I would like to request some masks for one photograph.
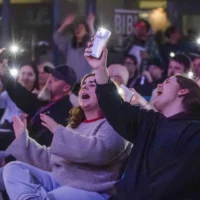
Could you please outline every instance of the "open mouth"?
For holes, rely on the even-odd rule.
[[[84,93],[82,95],[82,99],[89,99],[90,97],[88,94]]]
[[[161,91],[157,91],[157,96],[159,96],[163,93]]]

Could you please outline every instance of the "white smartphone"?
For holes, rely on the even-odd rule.
[[[91,56],[96,58],[100,58],[101,55],[104,47],[107,43],[111,35],[111,32],[108,30],[103,28],[99,28],[94,38],[93,44],[91,48],[91,52],[90,54]]]
[[[134,96],[134,92],[132,91],[124,85],[123,84],[121,85],[120,86],[118,90],[119,94],[123,95],[124,99],[126,102],[130,102],[133,96]]]

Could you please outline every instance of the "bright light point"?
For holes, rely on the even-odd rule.
[[[18,74],[18,70],[16,68],[12,68],[11,70],[10,68],[10,72],[11,76],[15,77],[16,78]]]
[[[10,47],[10,51],[13,53],[17,53],[19,51],[19,47],[17,45],[13,45]]]
[[[194,77],[194,73],[191,71],[189,72],[188,73],[188,78],[190,78],[190,79]]]
[[[118,93],[121,95],[125,94],[124,93],[123,89],[119,88],[118,89]]]
[[[199,44],[200,46],[200,38],[197,39],[197,44]]]
[[[102,28],[100,28],[100,30],[102,33],[103,35],[106,31],[106,29]]]
[[[170,54],[170,57],[174,57],[175,55],[174,51],[173,53],[172,51]]]

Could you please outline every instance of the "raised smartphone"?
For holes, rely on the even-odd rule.
[[[95,37],[94,38],[93,44],[91,48],[91,52],[90,54],[91,56],[96,58],[100,58],[101,55],[104,47],[107,43],[111,35],[111,32],[108,30],[104,28],[99,28],[96,33]]]

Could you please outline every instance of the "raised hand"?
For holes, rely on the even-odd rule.
[[[18,117],[16,115],[13,119],[13,126],[16,139],[17,138],[18,138],[24,133],[25,133],[27,125],[27,122],[25,118],[23,121]]]
[[[76,15],[72,14],[70,15],[68,15],[65,19],[63,23],[65,26],[69,25],[73,23],[74,23],[75,19],[76,19]]]
[[[40,114],[40,117],[42,121],[42,125],[48,129],[54,134],[54,133],[56,129],[59,125],[58,123],[53,120],[53,119],[48,116],[44,114]]]
[[[86,59],[89,64],[93,69],[95,74],[95,77],[97,84],[107,84],[109,79],[109,77],[107,69],[106,70],[107,56],[108,52],[106,47],[104,47],[101,57],[99,59],[95,58],[90,55],[91,53],[91,49],[90,49],[93,44],[93,40],[90,40],[92,41],[88,43],[88,48],[85,49],[85,53],[84,55]]]
[[[90,40],[92,41],[88,43],[88,48],[85,49],[85,53],[84,55],[86,59],[89,64],[94,70],[103,69],[106,67],[107,59],[107,53],[108,55],[107,49],[108,48],[104,47],[101,57],[98,59],[91,56],[90,55],[91,51],[90,47],[91,48],[93,44],[93,39]]]
[[[87,22],[89,26],[92,25],[94,25],[95,17],[96,16],[92,13],[89,13],[88,17]]]
[[[147,99],[143,99],[145,98],[141,96],[135,89],[131,88],[129,88],[133,93],[134,91],[134,95],[131,100],[130,104],[133,105],[138,105],[138,104],[143,108],[148,110],[153,109],[154,109],[153,106],[150,105],[146,100]]]
[[[145,70],[147,71],[143,71],[142,75],[144,75],[147,79],[149,83],[152,83],[153,81],[153,79],[149,71]]]
[[[90,29],[90,32],[91,36],[94,36],[95,34],[94,21],[95,23],[95,15],[93,13],[89,13],[87,20],[88,25]]]

